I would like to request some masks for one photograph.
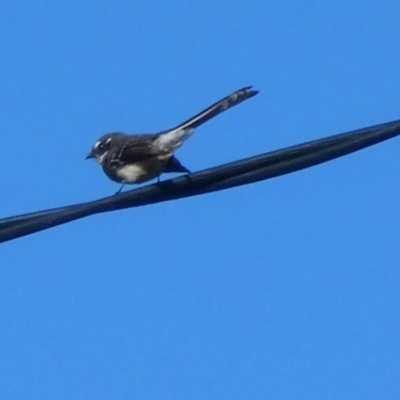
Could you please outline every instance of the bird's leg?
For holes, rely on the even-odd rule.
[[[121,193],[124,186],[125,186],[125,182],[124,184],[122,184],[120,188],[120,189],[114,194],[117,195]]]

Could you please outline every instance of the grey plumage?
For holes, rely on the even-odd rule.
[[[122,184],[129,183],[141,183],[155,178],[165,172],[190,172],[175,158],[174,153],[192,134],[196,128],[226,110],[256,95],[259,92],[249,87],[245,87],[220,100],[201,112],[174,128],[154,134],[142,134],[130,135],[120,132],[105,134],[96,142],[87,158],[95,158],[101,165],[106,175],[111,179]]]

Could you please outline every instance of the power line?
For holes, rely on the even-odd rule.
[[[0,243],[10,240],[95,214],[128,208],[141,206],[214,192],[273,178],[317,165],[346,155],[400,135],[400,120],[344,133],[266,153],[252,157],[150,185],[94,201],[11,217],[0,220]]]

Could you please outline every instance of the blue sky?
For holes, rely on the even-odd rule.
[[[0,398],[9,399],[398,399],[400,395],[400,294],[400,233],[398,156],[400,141],[395,139],[344,158],[280,178],[227,191],[146,207],[99,215],[3,244],[0,253]],[[261,94],[201,127],[178,153],[181,162],[194,171],[298,143],[399,118],[400,57],[398,47],[400,2],[390,1],[237,1],[70,1],[58,2],[3,1],[0,5],[0,120],[2,135],[2,178],[1,217],[97,199],[114,193],[119,187],[105,177],[97,164],[83,160],[92,145],[105,131],[154,132],[174,126],[230,92],[247,85],[254,85]]]

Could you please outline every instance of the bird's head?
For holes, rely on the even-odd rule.
[[[101,164],[107,155],[111,147],[118,137],[126,135],[120,133],[109,133],[102,136],[93,146],[90,152],[85,159],[94,159]]]

